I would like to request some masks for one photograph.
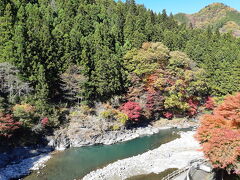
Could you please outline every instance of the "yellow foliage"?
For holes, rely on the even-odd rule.
[[[108,109],[102,112],[100,113],[102,114],[100,114],[102,118],[110,120],[117,121],[124,125],[125,125],[128,119],[129,119],[127,115],[124,113],[116,109],[112,108],[110,109]]]
[[[14,112],[15,111],[23,111],[27,113],[34,112],[36,110],[35,107],[29,104],[17,104],[12,108]]]

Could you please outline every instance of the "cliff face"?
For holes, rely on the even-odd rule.
[[[188,24],[186,25],[191,26],[194,28],[207,28],[210,26],[214,28],[212,29],[217,29],[221,32],[223,33],[228,32],[232,32],[235,36],[239,37],[240,35],[240,14],[237,10],[225,5],[221,3],[213,3],[200,10],[200,11],[194,14],[187,14],[181,13],[177,14],[174,16],[177,21],[181,24]]]

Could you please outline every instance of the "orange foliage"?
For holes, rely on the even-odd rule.
[[[224,102],[215,109],[213,113],[216,114],[218,114],[222,116],[227,120],[229,121],[230,125],[234,127],[235,128],[240,128],[240,93],[238,93],[238,94],[234,96],[230,96],[226,98]]]
[[[234,96],[227,97],[223,103],[214,109],[213,114],[208,115],[204,115],[201,119],[201,125],[198,129],[196,137],[202,145],[202,149],[206,156],[212,163],[215,168],[223,168],[229,171],[229,172],[233,171],[236,173],[240,173],[240,160],[239,162],[240,156],[240,92]]]
[[[145,89],[149,91],[155,91],[153,85],[154,87],[154,84],[159,77],[159,75],[157,74],[153,74],[149,75],[146,79],[146,83],[145,86],[146,88]]]

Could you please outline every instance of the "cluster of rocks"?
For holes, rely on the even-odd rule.
[[[200,148],[199,143],[193,138],[194,132],[188,132],[186,133],[182,133],[180,138],[166,144],[162,145],[158,148],[140,155],[117,161],[107,166],[102,169],[97,170],[90,173],[83,178],[83,180],[96,180],[94,179],[103,180],[119,180],[126,179],[130,177],[144,174],[148,174],[153,173],[157,174],[167,169],[172,168],[182,168],[188,165],[189,161],[196,159],[203,158],[203,153],[196,150]]]

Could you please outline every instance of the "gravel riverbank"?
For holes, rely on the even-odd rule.
[[[50,159],[51,157],[50,153],[53,149],[46,147],[44,148],[17,148],[13,150],[11,151],[13,152],[4,153],[0,154],[0,158],[2,167],[0,169],[0,180],[7,180],[15,178],[15,179],[28,175],[31,171],[35,170],[39,170],[40,168],[44,167],[44,163]],[[4,166],[2,165],[7,164]]]
[[[182,168],[187,166],[188,162],[194,159],[199,158],[203,158],[203,153],[196,150],[200,148],[200,147],[197,141],[193,138],[194,132],[188,132],[186,133],[181,133],[181,138],[175,140],[166,144],[162,145],[158,148],[147,152],[141,155],[136,156],[122,160],[120,160],[107,166],[103,168],[90,173],[83,178],[83,180],[97,180],[95,179],[102,180],[122,180],[133,176],[145,174],[156,173],[156,174],[170,168]]]

